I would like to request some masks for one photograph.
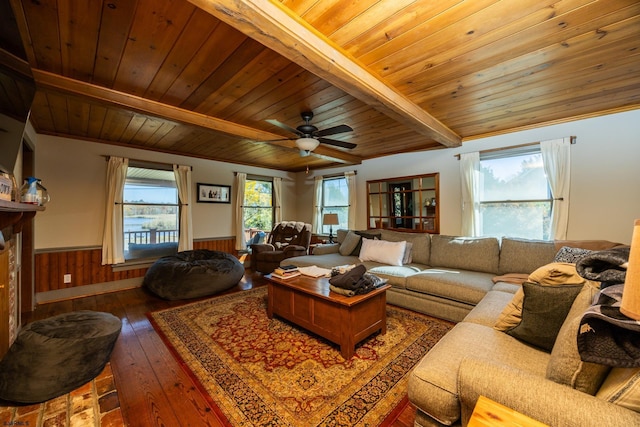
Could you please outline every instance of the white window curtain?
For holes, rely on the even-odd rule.
[[[235,183],[237,190],[236,190],[235,213],[235,229],[236,241],[235,250],[246,250],[246,240],[244,230],[244,212],[243,208],[245,193],[246,174],[238,172],[236,175]]]
[[[480,159],[479,152],[473,152],[471,153],[465,153],[460,155],[460,164],[462,191],[462,225],[461,234],[464,236],[478,236],[480,232],[477,201],[478,201],[480,188]]]
[[[543,161],[543,166],[546,174],[553,198],[550,229],[550,236],[557,240],[561,240],[566,239],[568,225],[569,207],[570,173],[570,153],[571,137],[545,141],[541,141],[540,144]]]
[[[275,205],[274,212],[275,223],[283,222],[282,221],[281,203],[282,197],[282,178],[278,177],[274,177],[273,179],[274,201]]]
[[[179,215],[180,227],[178,251],[193,250],[192,208],[191,207],[192,200],[191,193],[191,167],[178,165],[173,164],[173,169],[180,202],[180,208]]]
[[[355,229],[356,219],[356,202],[357,198],[356,187],[356,171],[345,172],[345,177],[347,181],[347,185],[349,194],[348,221],[348,229],[353,230]]]
[[[322,200],[323,180],[323,176],[316,176],[314,184],[314,201],[312,223],[312,232],[316,234],[322,234]]]
[[[122,200],[128,165],[128,159],[119,157],[110,157],[108,162],[106,180],[106,199],[105,220],[103,233],[102,256],[102,265],[108,265],[124,263],[123,220]]]

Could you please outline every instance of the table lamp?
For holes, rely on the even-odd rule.
[[[625,281],[620,309],[621,313],[634,320],[640,320],[640,219],[635,219],[634,228],[630,250],[628,266],[625,277]]]
[[[339,223],[338,214],[332,213],[328,213],[323,215],[323,225],[329,225],[330,227],[329,239],[329,243],[334,243],[333,241],[332,226],[335,225],[339,225]]]

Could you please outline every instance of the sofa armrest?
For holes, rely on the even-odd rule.
[[[554,382],[545,378],[479,358],[465,358],[461,363],[458,375],[458,392],[461,405],[462,425],[467,424],[480,395],[506,406],[543,423],[556,427],[573,426],[607,426],[640,425],[640,414],[620,406]]]
[[[321,255],[333,253],[338,253],[339,251],[340,244],[336,243],[331,243],[333,244],[324,244],[315,246],[313,250],[313,255]]]

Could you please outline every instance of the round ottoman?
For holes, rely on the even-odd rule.
[[[189,299],[214,294],[228,289],[238,284],[244,274],[244,267],[236,257],[226,252],[206,250],[181,251],[175,255],[167,256],[158,259],[147,271],[142,284],[157,296],[169,300]]]
[[[5,356],[0,363],[0,398],[13,402],[30,403],[42,402],[67,393],[90,381],[101,373],[109,359],[114,346],[121,329],[121,320],[109,313],[89,311],[76,311],[55,316],[30,323],[23,328]]]

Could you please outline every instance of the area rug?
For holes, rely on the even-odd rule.
[[[268,319],[266,312],[266,286],[255,289],[218,297],[148,314],[153,325],[185,369],[192,377],[212,406],[229,426],[382,426],[396,408],[406,403],[408,373],[435,343],[453,327],[451,323],[388,305],[386,335],[375,334],[357,345],[355,354],[349,361],[341,357],[338,346],[279,318]]]

